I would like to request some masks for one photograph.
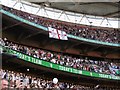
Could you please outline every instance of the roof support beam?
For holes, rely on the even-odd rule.
[[[26,10],[21,0],[17,0],[13,6],[11,7],[15,7],[16,5],[16,4],[20,3],[21,5],[20,6],[20,10],[23,6],[24,10]]]
[[[107,17],[114,16],[116,14],[120,15],[118,14],[120,14],[120,11],[116,11],[116,12],[109,13],[105,15],[103,15],[103,17]]]
[[[87,52],[90,52],[95,50],[99,48],[100,47],[102,46],[96,46],[94,47],[90,48],[92,49],[88,48]]]
[[[13,24],[9,26],[7,26],[2,29],[3,31],[14,27],[19,25],[23,23],[24,22],[18,22],[20,23]]]
[[[24,40],[22,39],[24,36],[24,32],[20,32],[22,33],[17,37],[19,38],[16,38],[16,41],[20,43],[22,41],[20,40]]]
[[[26,39],[32,37],[41,33],[41,31],[33,33],[32,33],[25,37],[24,39]]]

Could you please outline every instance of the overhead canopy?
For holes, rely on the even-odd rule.
[[[111,0],[102,0],[102,3],[101,1],[100,3],[101,0],[97,0],[97,3],[95,0],[89,1],[90,0],[85,0],[84,2],[80,0],[62,0],[61,2],[58,0],[25,0],[27,1],[41,5],[43,5],[49,7],[58,9],[66,11],[70,11],[79,13],[84,14],[98,16],[110,17],[115,18],[119,18],[120,16],[120,12],[119,3],[118,1],[120,0],[114,0],[114,2],[111,2]]]

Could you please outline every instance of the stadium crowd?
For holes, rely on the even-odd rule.
[[[34,75],[30,75],[26,73],[24,73],[13,71],[8,70],[0,69],[0,74],[1,78],[0,76],[2,87],[1,87],[2,89],[0,90],[32,90],[30,89],[35,90],[33,89],[38,90],[70,90],[68,89],[75,90],[118,90],[120,89],[116,89],[105,87],[99,87],[99,85],[95,86],[85,86],[78,84],[63,82],[54,82],[54,80],[52,79],[46,79],[44,76],[44,78],[39,76],[39,78],[37,75],[37,77]]]
[[[62,90],[66,88],[86,88],[86,89],[91,87],[85,87],[80,85],[76,85],[68,83],[61,82],[57,83],[54,83],[52,79],[50,80],[48,80],[44,78],[32,76],[25,73],[18,72],[6,70],[1,69],[0,72],[1,78],[7,80],[8,82],[8,87],[12,89],[17,88],[26,88],[26,89],[30,88],[28,89],[33,88],[39,88],[43,89],[44,88],[48,88],[45,90],[49,89],[56,88],[59,90]]]
[[[41,17],[36,15],[30,14],[19,10],[15,10],[15,9],[3,6],[2,8],[5,10],[10,12],[18,16],[31,22],[35,22],[34,23],[42,25],[47,27],[51,27],[61,30],[65,31],[67,34],[71,34],[77,36],[88,39],[96,40],[104,42],[115,43],[119,43],[120,41],[120,37],[119,39],[120,34],[120,30],[116,29],[111,30],[107,29],[109,30],[104,29],[100,28],[102,29],[95,27],[93,28],[89,26],[85,26],[71,23],[69,23],[57,20],[50,19],[45,17]]]
[[[39,58],[39,59],[54,63],[59,64],[63,66],[65,66],[75,68],[80,70],[84,70],[98,73],[101,73],[113,75],[120,76],[120,66],[116,63],[109,62],[105,61],[97,60],[92,60],[88,58],[90,57],[80,57],[79,55],[79,57],[63,54],[55,52],[45,50],[32,47],[25,46],[14,43],[9,41],[5,38],[4,39],[0,38],[0,45],[5,46],[6,46],[12,49],[28,55],[31,56],[36,57],[34,58]]]

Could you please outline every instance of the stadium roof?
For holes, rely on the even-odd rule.
[[[120,17],[120,13],[119,0],[114,0],[114,2],[111,0],[102,0],[102,3],[101,0],[90,0],[92,1],[88,0],[84,0],[84,2],[81,0],[60,0],[62,1],[56,0],[25,0],[27,1],[41,5],[43,5],[49,7],[58,9],[66,11],[70,11],[79,13],[84,14],[97,16],[101,16],[114,18],[118,18]]]

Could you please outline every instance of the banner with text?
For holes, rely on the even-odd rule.
[[[19,58],[26,61],[39,65],[54,69],[68,72],[76,74],[79,74],[93,77],[102,78],[111,79],[120,80],[120,76],[116,76],[105,74],[98,73],[82,70],[80,70],[68,67],[56,64],[42,60],[41,60],[37,58],[32,57],[28,55],[23,54],[17,51],[9,49],[5,50],[8,51],[6,53],[17,56],[17,58]]]

